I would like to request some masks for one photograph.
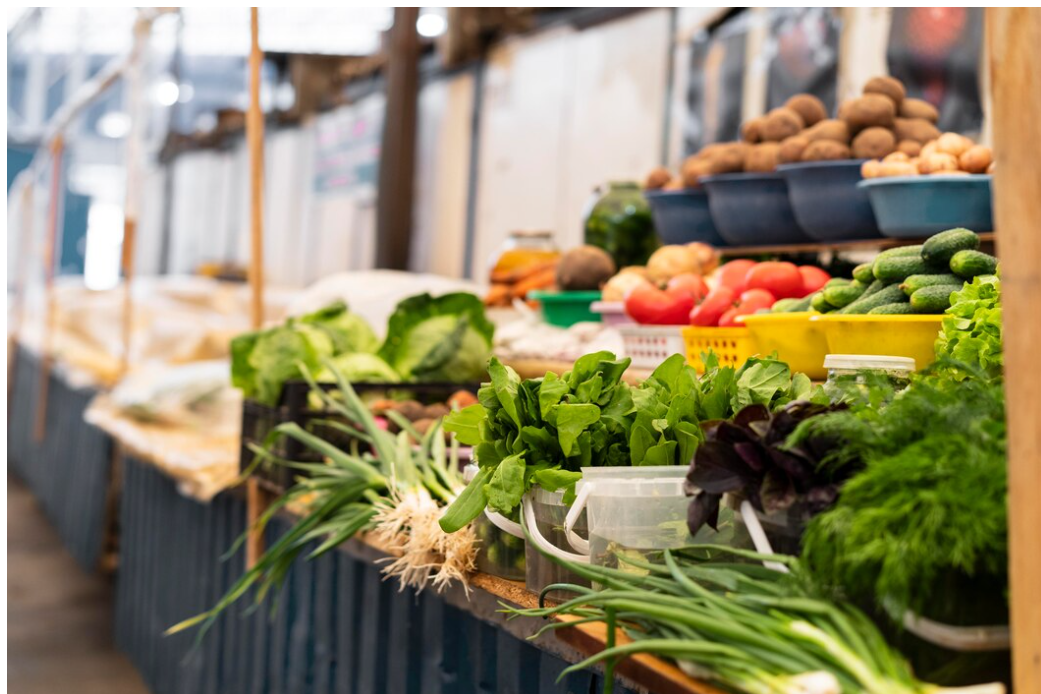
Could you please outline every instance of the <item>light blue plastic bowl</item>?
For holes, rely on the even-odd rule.
[[[930,175],[873,178],[859,182],[858,187],[867,191],[881,232],[885,236],[893,238],[922,238],[954,227],[964,227],[979,232],[993,231],[991,176],[986,174],[966,175]]]

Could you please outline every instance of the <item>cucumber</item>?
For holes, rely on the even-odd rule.
[[[779,313],[792,311],[791,305],[792,306],[801,302],[803,300],[792,298],[784,298],[776,301],[770,309],[770,313]]]
[[[955,228],[934,235],[924,242],[921,254],[925,261],[936,264],[948,264],[953,256],[960,250],[978,250],[980,243],[980,239],[976,233],[964,228]]]
[[[929,286],[949,284],[959,284],[962,280],[957,276],[950,273],[944,273],[940,274],[920,274],[912,275],[904,280],[900,286],[903,291],[909,296],[919,289]]]
[[[883,281],[887,284],[901,282],[911,275],[918,274],[926,274],[930,273],[930,267],[920,255],[914,256],[892,256],[884,258],[880,256],[875,262],[873,271],[876,278]]]
[[[811,295],[811,309],[820,313],[827,313],[835,310],[835,307],[827,302],[822,291],[819,291]]]
[[[823,288],[827,289],[826,288],[838,286],[844,286],[850,284],[851,280],[843,278],[832,278],[826,282]]]
[[[847,314],[865,314],[877,307],[889,304],[906,302],[909,299],[897,285],[888,285],[868,296],[863,297],[841,309],[838,313]]]
[[[853,278],[866,284],[870,283],[874,280],[873,269],[873,263],[865,263],[855,267],[852,272]]]
[[[887,285],[879,280],[873,280],[867,287],[863,293],[860,298],[865,298],[879,291]]]
[[[794,300],[796,303],[789,304],[787,308],[783,309],[784,312],[794,313],[795,312],[804,312],[810,310],[812,297],[808,296],[801,299]]]
[[[899,315],[916,313],[910,303],[906,302],[887,304],[872,309],[868,311],[868,315]]]
[[[855,280],[847,285],[829,287],[824,289],[824,297],[827,302],[832,305],[841,308],[846,306],[860,298],[867,288],[865,284]]]
[[[934,314],[943,313],[950,305],[950,297],[951,293],[962,290],[963,284],[951,284],[947,285],[936,285],[920,288],[910,296],[910,304],[916,313],[930,313]]]
[[[876,257],[876,263],[879,259],[886,258],[916,256],[921,257],[922,245],[911,245],[907,246],[902,246],[881,251]]]
[[[997,268],[997,258],[988,254],[974,250],[962,250],[955,253],[950,260],[950,269],[954,274],[967,279],[980,275],[994,274]]]

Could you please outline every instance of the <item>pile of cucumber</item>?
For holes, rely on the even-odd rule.
[[[951,293],[961,290],[965,282],[978,275],[995,274],[997,267],[997,258],[979,251],[980,240],[977,234],[968,229],[958,228],[938,233],[919,245],[900,247],[881,252],[873,262],[860,265],[853,270],[853,280],[833,278],[819,291],[809,297],[809,308],[821,313],[854,314],[941,314],[949,307]]]

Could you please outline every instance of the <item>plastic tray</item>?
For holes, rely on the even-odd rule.
[[[774,173],[736,173],[709,176],[699,179],[708,191],[710,211],[718,233],[732,246],[802,243],[811,241],[795,219],[785,180],[781,175]]]
[[[814,380],[824,380],[827,376],[827,371],[824,367],[824,359],[828,352],[828,345],[820,323],[810,320],[816,313],[808,312],[795,313],[769,313],[744,316],[744,324],[750,330],[760,353],[767,354],[776,351],[780,359],[788,364],[793,372],[802,372]]]
[[[701,353],[715,352],[721,365],[739,367],[749,358],[760,352],[750,329],[743,327],[687,327],[682,330],[687,360],[700,374],[706,370],[701,357]]]
[[[914,359],[917,369],[925,368],[935,360],[934,346],[942,324],[943,315],[901,315],[883,316],[822,314],[810,319],[821,324],[830,354],[859,354],[909,357]]]
[[[591,310],[595,313],[599,314],[603,323],[608,326],[615,327],[626,325],[635,325],[635,323],[628,315],[625,311],[624,302],[612,302],[598,301],[591,304]]]
[[[540,302],[545,323],[560,327],[569,327],[579,322],[598,322],[602,319],[599,314],[592,311],[591,305],[601,299],[601,291],[565,291],[561,292],[543,291],[533,291],[528,293],[528,298]]]
[[[895,238],[923,238],[954,227],[964,227],[979,232],[993,231],[991,175],[943,175],[933,175],[875,178],[862,181],[857,187],[867,191],[881,232],[885,236]]]
[[[681,326],[653,326],[629,325],[619,327],[623,340],[625,355],[632,359],[632,366],[645,369],[654,369],[673,354],[685,354],[686,350]]]
[[[825,161],[795,163],[782,165],[776,170],[787,181],[789,198],[795,218],[804,231],[815,240],[826,242],[877,238],[881,236],[867,191],[856,185],[863,179],[860,172],[863,160]]]
[[[645,191],[644,195],[650,205],[656,231],[664,244],[684,244],[694,242],[701,242],[716,246],[727,244],[717,231],[709,208],[708,195],[704,190],[689,190],[671,191]]]

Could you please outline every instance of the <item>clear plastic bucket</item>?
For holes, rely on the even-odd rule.
[[[520,581],[525,580],[526,551],[523,530],[520,525],[499,514],[486,510],[472,522],[478,541],[476,559],[476,566],[479,571],[505,579]],[[468,464],[464,470],[464,480],[468,483],[472,480],[478,469],[476,464]]]
[[[523,499],[523,517],[535,544],[528,543],[526,547],[526,571],[525,582],[528,590],[538,593],[546,586],[556,583],[569,583],[590,587],[590,582],[576,575],[542,554],[536,546],[551,554],[570,561],[582,563],[588,561],[587,556],[572,553],[564,526],[570,508],[563,503],[563,491],[551,492],[535,487]],[[581,538],[586,534],[585,513],[577,515],[571,531]],[[570,599],[575,596],[562,591],[552,591],[547,597],[558,601]]]

